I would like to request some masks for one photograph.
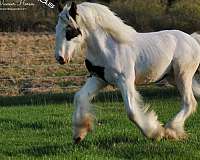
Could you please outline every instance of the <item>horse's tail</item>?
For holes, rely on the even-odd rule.
[[[200,34],[199,34],[196,32],[195,32],[190,35],[200,44]]]
[[[200,64],[193,78],[193,79],[192,85],[193,91],[195,95],[196,96],[200,97]],[[195,32],[196,33],[191,34],[191,35],[199,44],[200,46],[200,34],[199,34]]]
[[[200,97],[200,84],[197,80],[193,79],[193,81],[192,85],[193,91],[195,96]]]

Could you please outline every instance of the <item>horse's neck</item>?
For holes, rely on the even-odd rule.
[[[90,59],[92,61],[98,65],[102,63],[105,63],[106,57],[109,55],[107,54],[112,54],[111,48],[112,49],[116,44],[116,43],[112,38],[110,35],[108,35],[100,29],[98,29],[92,32],[88,32],[90,33],[86,41],[87,41],[87,53],[86,58]]]

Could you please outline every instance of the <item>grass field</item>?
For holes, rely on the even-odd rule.
[[[72,136],[71,129],[72,123],[71,119],[73,110],[72,101],[73,94],[55,94],[15,97],[0,97],[0,160],[15,159],[49,159],[53,160],[72,159],[110,159],[140,159],[196,159],[200,159],[200,114],[197,112],[186,122],[186,128],[190,135],[188,140],[182,141],[162,140],[158,142],[144,138],[135,126],[130,122],[126,116],[120,94],[116,91],[111,93],[101,93],[100,96],[95,99],[95,110],[97,119],[94,132],[88,135],[85,140],[79,145],[74,145],[72,142]],[[170,118],[179,110],[180,99],[176,91],[172,88],[164,88],[162,89],[158,88],[139,88],[144,98],[145,102],[149,103],[158,114],[161,121],[165,123]]]
[[[128,119],[126,115],[120,94],[114,89],[108,88],[97,97],[94,102],[95,106],[96,118],[97,118],[94,132],[86,137],[85,141],[79,145],[74,145],[72,141],[72,114],[74,110],[72,103],[74,92],[84,83],[87,72],[84,66],[84,55],[76,56],[70,65],[61,66],[56,63],[54,56],[54,49],[55,35],[51,33],[0,33],[0,117],[0,160],[17,159],[21,160],[34,159],[62,160],[65,159],[87,159],[91,160],[102,159],[140,159],[193,159],[200,159],[200,116],[197,112],[186,122],[186,130],[190,133],[189,140],[175,142],[177,141],[162,140],[158,142],[144,138],[138,129]],[[179,109],[180,103],[180,99],[175,89],[171,88],[150,87],[140,87],[139,89],[144,97],[144,101],[150,104],[154,110],[159,114],[159,120],[165,123],[174,116]],[[77,89],[64,89],[71,86],[77,86]]]

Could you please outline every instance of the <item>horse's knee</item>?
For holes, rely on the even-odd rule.
[[[74,103],[75,105],[78,104],[82,103],[87,97],[87,96],[84,92],[80,91],[76,93],[74,97]]]
[[[75,105],[80,102],[81,96],[79,92],[77,92],[74,96],[74,103]]]

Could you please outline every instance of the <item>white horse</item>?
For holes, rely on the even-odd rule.
[[[199,34],[196,32],[192,33],[191,35],[195,40],[196,38],[196,40],[200,45],[200,34]]]
[[[194,77],[193,78],[193,87],[192,85],[194,93],[194,94],[199,97],[200,97],[200,89],[199,85],[200,77],[200,67],[198,67],[198,70],[196,72]],[[195,31],[194,33],[190,35],[200,44],[200,34],[196,32]]]
[[[145,33],[138,33],[131,27],[127,25],[104,5],[84,2],[78,5],[72,3],[71,7],[65,6],[59,15],[59,19],[56,28],[56,43],[55,54],[57,61],[61,64],[69,62],[73,55],[79,52],[83,48],[86,55],[86,65],[91,74],[86,83],[79,92],[75,94],[74,103],[76,107],[73,117],[73,137],[76,143],[81,142],[92,128],[93,117],[90,102],[97,93],[108,84],[115,85],[121,91],[125,106],[126,111],[130,120],[135,123],[146,137],[154,139],[168,138],[177,139],[181,139],[186,137],[186,133],[184,130],[184,122],[196,109],[197,103],[194,97],[192,87],[193,77],[200,63],[200,46],[194,38],[187,34],[177,30],[168,30],[159,32]],[[156,114],[152,111],[150,112],[143,104],[139,94],[134,85],[146,84],[158,81],[164,77],[172,77],[181,95],[182,99],[181,109],[176,116],[163,127],[157,119]],[[199,88],[200,85],[195,86]]]

